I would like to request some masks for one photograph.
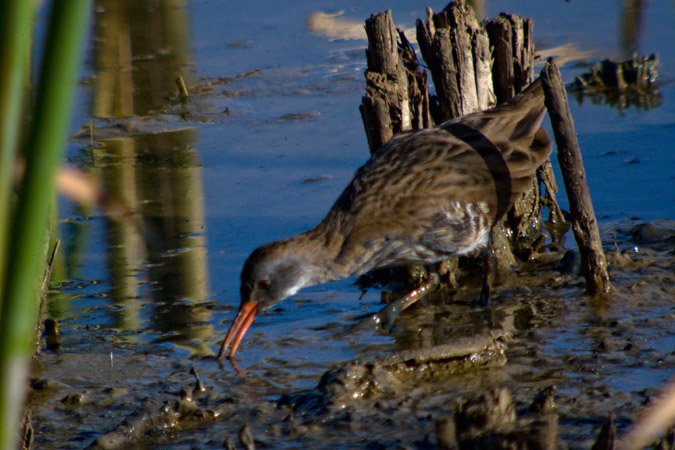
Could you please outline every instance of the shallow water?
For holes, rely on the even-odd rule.
[[[451,411],[455,397],[499,385],[510,386],[519,405],[528,404],[539,389],[557,383],[563,440],[569,447],[587,448],[609,410],[617,410],[620,426],[625,427],[643,401],[675,374],[672,337],[673,297],[672,255],[646,248],[628,255],[638,263],[618,265],[612,274],[619,292],[599,305],[583,296],[583,284],[577,279],[534,278],[529,293],[516,286],[502,286],[503,314],[516,324],[504,367],[428,383],[380,400],[380,408],[366,402],[351,406],[349,421],[335,413],[291,413],[274,408],[280,396],[316,386],[322,374],[337,363],[409,347],[418,329],[429,344],[476,332],[465,319],[476,313],[467,304],[447,305],[430,299],[403,316],[391,335],[365,331],[350,335],[344,332],[364,315],[379,310],[380,292],[372,289],[363,294],[351,279],[305,290],[256,320],[236,356],[246,378],[206,357],[214,354],[238,306],[239,272],[246,256],[258,245],[303,231],[321,219],[368,153],[358,106],[364,91],[365,40],[358,38],[363,21],[371,12],[391,8],[397,25],[408,30],[424,15],[425,2],[296,2],[291,9],[273,1],[233,5],[228,2],[159,2],[151,8],[98,1],[95,32],[78,96],[73,130],[83,129],[69,145],[68,161],[95,175],[136,213],[143,226],[142,239],[134,223],[61,201],[62,252],[53,276],[48,315],[59,320],[63,343],[59,352],[44,352],[36,362],[33,376],[65,384],[33,392],[36,448],[81,448],[117,426],[146,399],[174,402],[181,387],[194,383],[188,372],[193,364],[211,390],[204,407],[221,411],[220,417],[152,432],[138,443],[137,448],[218,448],[246,422],[256,439],[273,447],[395,445],[434,446],[433,420]],[[602,105],[571,103],[593,200],[607,248],[630,249],[636,245],[627,238],[633,222],[675,217],[675,90],[674,9],[669,2],[653,2],[646,8],[637,47],[641,54],[659,53],[662,105],[652,110],[618,110]],[[534,18],[538,50],[546,50],[569,44],[576,50],[562,70],[566,82],[587,69],[582,63],[622,55],[621,10],[615,2],[520,2],[485,4],[487,17],[504,10]],[[317,29],[311,14],[340,12],[348,28]],[[194,95],[188,104],[181,104],[173,81],[181,73]],[[74,406],[60,400],[71,393],[84,393],[84,403]],[[130,16],[143,27],[126,29]],[[348,33],[349,39],[335,39],[331,33]],[[87,123],[94,122],[93,147]]]

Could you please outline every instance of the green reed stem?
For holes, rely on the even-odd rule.
[[[27,85],[32,25],[34,14],[34,2],[28,1],[5,0],[0,2],[0,55],[3,55],[3,62],[0,66],[0,213],[0,262],[0,286],[4,286],[4,279],[8,253],[7,248],[12,189],[14,164],[18,146],[18,139],[22,121],[22,103]],[[3,289],[0,289],[0,313],[2,306]]]
[[[45,258],[44,243],[50,206],[53,198],[55,174],[62,160],[82,48],[89,10],[89,0],[54,0],[47,33],[31,128],[25,140],[24,152],[26,168],[9,226],[9,240],[5,249],[7,260],[0,313],[0,450],[15,448],[17,424],[22,412],[28,362],[30,357],[38,302],[38,288]],[[34,3],[29,1],[17,0],[13,3]]]

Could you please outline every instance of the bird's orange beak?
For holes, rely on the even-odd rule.
[[[246,301],[241,304],[236,316],[229,330],[225,339],[222,344],[219,352],[216,358],[221,358],[228,346],[230,346],[230,350],[228,356],[230,358],[234,356],[245,334],[252,323],[256,315],[258,307],[258,302],[252,301]]]

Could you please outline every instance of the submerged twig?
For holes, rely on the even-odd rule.
[[[176,83],[178,87],[181,100],[184,102],[187,101],[187,100],[189,96],[188,91],[186,85],[182,76],[180,76],[176,79]]]

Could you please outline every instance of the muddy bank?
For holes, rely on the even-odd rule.
[[[671,323],[675,317],[675,285],[672,222],[632,223],[627,221],[607,226],[602,231],[616,293],[594,299],[583,295],[583,281],[575,272],[565,274],[554,269],[564,255],[556,253],[517,268],[513,277],[495,289],[495,303],[490,317],[464,298],[476,294],[478,287],[469,287],[453,296],[433,295],[402,315],[391,333],[392,343],[366,346],[357,361],[335,362],[309,389],[292,389],[301,370],[290,361],[268,359],[265,372],[255,367],[240,367],[245,376],[211,358],[177,361],[159,347],[116,342],[113,331],[102,328],[81,328],[63,339],[90,343],[40,355],[34,363],[30,401],[37,448],[195,448],[220,448],[228,439],[239,447],[239,430],[245,425],[259,448],[343,447],[392,448],[435,448],[454,435],[473,443],[519,438],[515,430],[548,423],[543,440],[554,438],[565,448],[589,448],[610,411],[618,428],[624,431],[647,401],[675,372],[675,357]],[[497,407],[480,407],[479,411],[501,411],[506,419],[490,419],[469,411],[491,402]],[[467,364],[480,356],[486,356],[485,364]],[[335,333],[346,332],[352,324],[346,324]],[[467,428],[448,432],[464,422]],[[193,367],[199,375],[200,384],[192,373]],[[361,335],[377,331],[358,330]]]

